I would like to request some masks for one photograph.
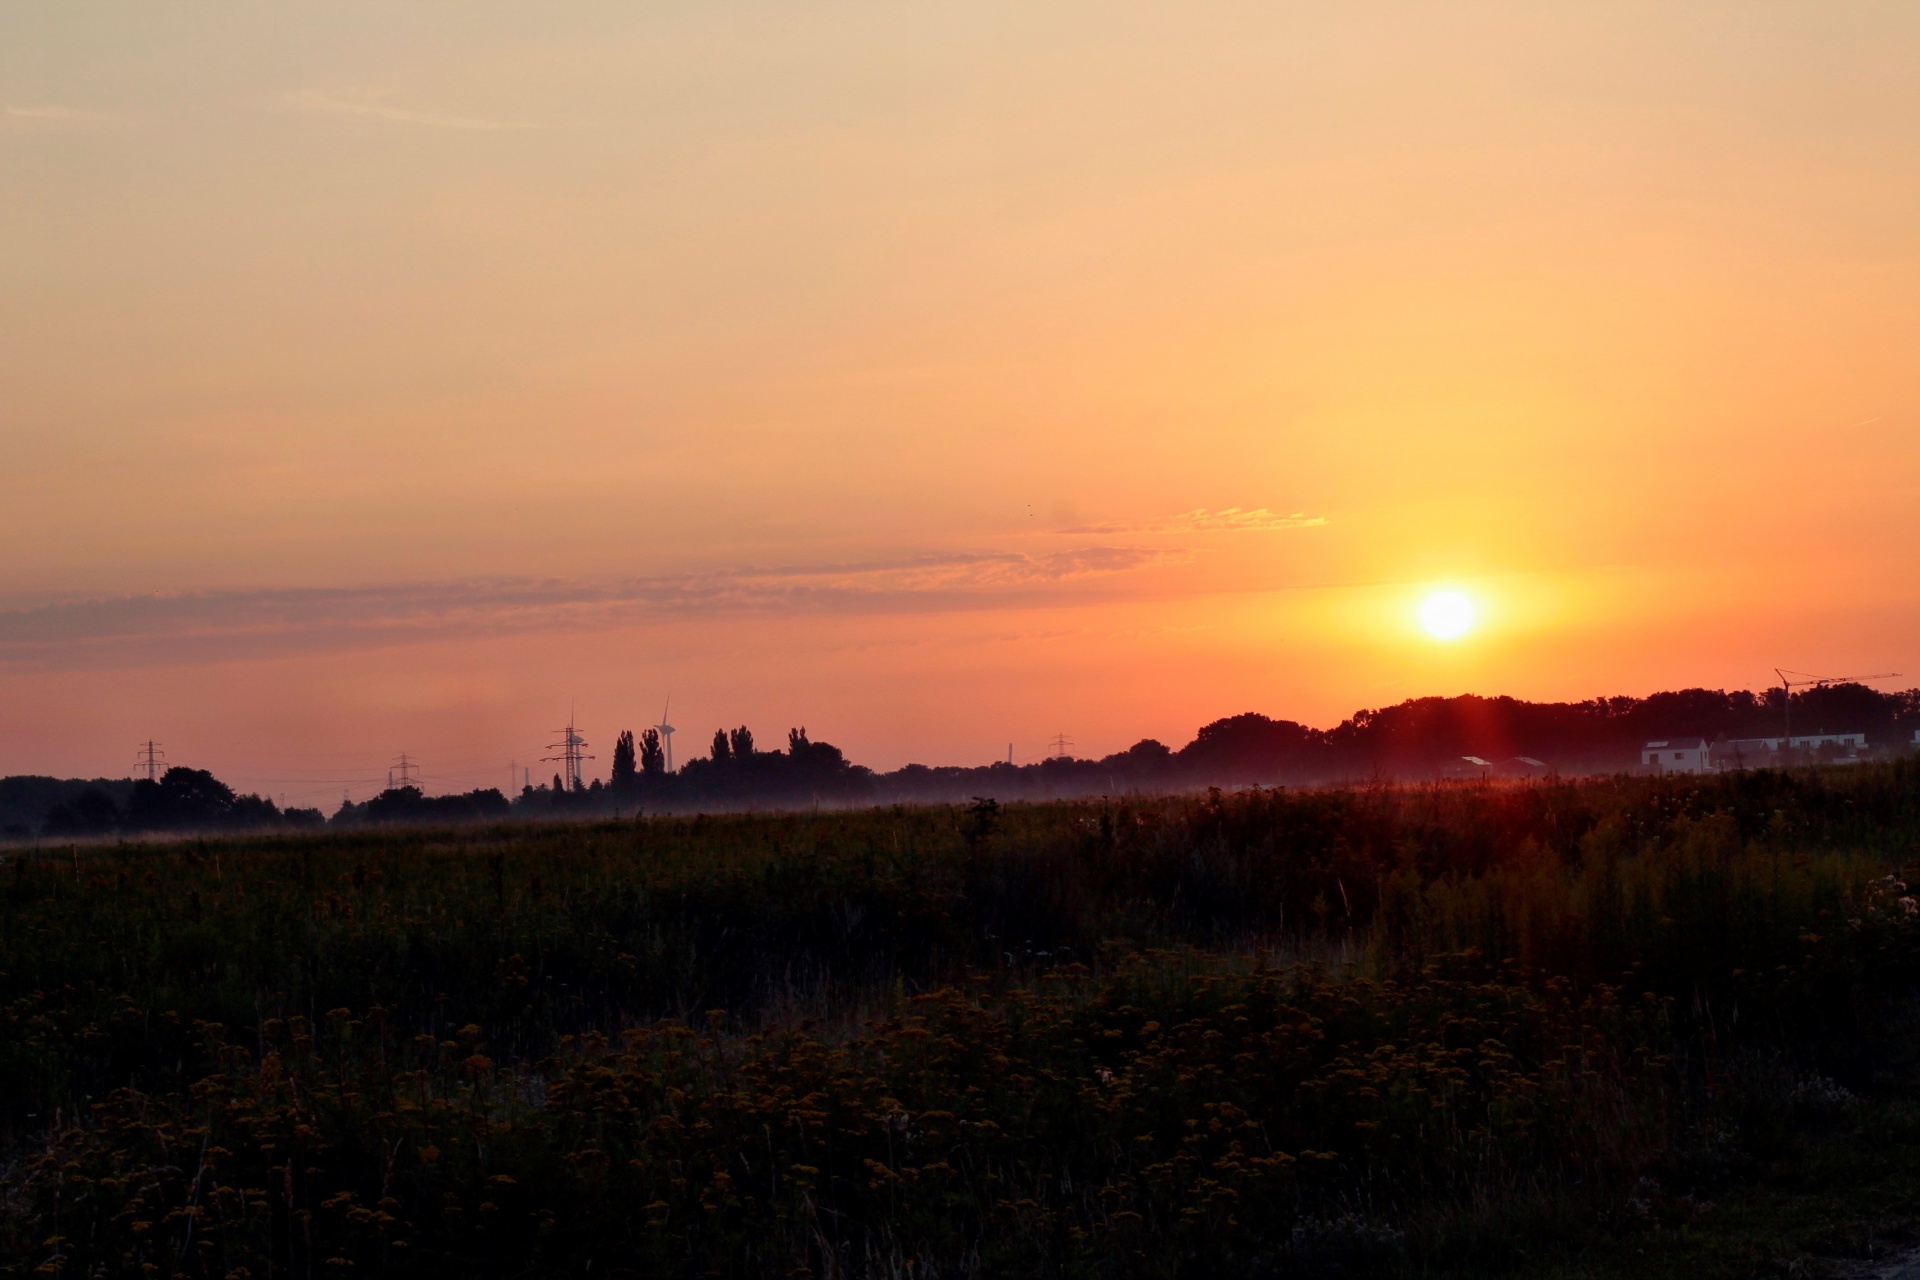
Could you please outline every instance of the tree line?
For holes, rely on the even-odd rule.
[[[1909,749],[1920,726],[1920,689],[1885,694],[1855,683],[1794,693],[1694,689],[1556,704],[1474,695],[1423,698],[1359,712],[1326,731],[1252,712],[1212,721],[1178,750],[1151,738],[1100,758],[1053,757],[1022,765],[907,766],[885,773],[852,763],[839,748],[792,727],[783,747],[761,749],[748,726],[715,730],[706,753],[669,772],[657,729],[619,733],[607,777],[526,786],[511,798],[494,787],[435,797],[406,785],[327,814],[312,808],[280,808],[263,796],[238,794],[205,770],[174,767],[158,780],[72,782],[43,778],[0,778],[0,834],[10,838],[95,836],[188,830],[305,829],[400,823],[416,824],[604,814],[960,801],[987,796],[1003,802],[1104,794],[1169,792],[1210,786],[1311,785],[1367,778],[1422,780],[1443,776],[1461,758],[1531,758],[1562,774],[1608,773],[1634,767],[1647,739],[1696,735],[1711,740],[1781,736],[1789,708],[1796,732],[1856,732],[1881,751]]]

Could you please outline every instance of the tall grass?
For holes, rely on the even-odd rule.
[[[1920,843],[1920,771],[1895,766],[1701,780],[1247,794],[1101,803],[693,819],[47,851],[0,868],[0,1120],[13,1163],[0,1189],[0,1255],[60,1272],[333,1273],[591,1274],[1072,1275],[1270,1274],[1496,1256],[1519,1222],[1596,1213],[1718,1121],[1728,1064],[1758,1055],[1865,1090],[1906,1071],[1905,1010],[1920,974],[1920,924],[1901,872]]]

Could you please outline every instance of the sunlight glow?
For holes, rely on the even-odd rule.
[[[1422,629],[1435,640],[1450,641],[1460,639],[1472,629],[1476,619],[1476,612],[1473,602],[1463,593],[1453,590],[1441,590],[1428,595],[1419,608],[1419,619]]]

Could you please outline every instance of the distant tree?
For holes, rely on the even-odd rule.
[[[839,748],[829,743],[811,741],[804,727],[789,730],[784,777],[787,789],[797,797],[824,798],[846,798],[860,793],[870,785],[871,772],[850,765]]]
[[[1181,762],[1198,780],[1230,782],[1271,782],[1294,769],[1309,765],[1316,758],[1323,734],[1291,721],[1275,720],[1256,713],[1246,713],[1203,725],[1192,742],[1178,753]]]
[[[711,751],[712,760],[717,764],[723,764],[729,761],[732,755],[726,730],[715,730]]]
[[[737,759],[744,760],[751,759],[755,753],[754,741],[750,730],[742,725],[729,734],[732,753]]]
[[[82,791],[99,790],[123,810],[134,786],[132,779],[59,779],[43,776],[17,775],[0,778],[0,830],[19,827],[15,837],[30,836],[42,826],[49,811],[56,805],[74,800]]]
[[[657,777],[664,774],[665,762],[660,736],[656,729],[650,728],[643,731],[640,740],[640,764],[642,773],[649,777]]]
[[[86,836],[104,834],[111,831],[119,824],[121,815],[113,800],[99,789],[90,787],[71,799],[53,806],[46,814],[44,832],[50,836]]]
[[[477,789],[468,793],[427,797],[417,787],[405,786],[390,789],[366,803],[360,816],[368,823],[452,823],[496,819],[507,816],[511,808],[504,795],[496,788]]]
[[[279,824],[282,814],[272,800],[257,795],[249,794],[235,797],[225,816],[225,825],[249,828],[273,827]]]
[[[175,766],[169,769],[158,782],[142,779],[136,782],[125,813],[125,826],[137,830],[219,826],[231,813],[236,798],[233,791],[207,771]]]
[[[619,733],[613,752],[610,785],[617,790],[632,787],[637,774],[635,740],[631,730]]]
[[[1901,707],[1899,695],[1888,696],[1855,682],[1806,689],[1793,698],[1794,733],[1865,732],[1873,741],[1891,737]]]
[[[1143,739],[1125,751],[1108,756],[1099,762],[1102,768],[1137,785],[1150,785],[1169,772],[1174,752],[1156,739]]]
[[[551,791],[554,796],[558,796],[565,793],[565,785],[560,774],[556,773],[553,777]]]

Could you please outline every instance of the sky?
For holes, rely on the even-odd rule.
[[[152,4],[19,0],[0,9],[0,546],[0,773],[126,776],[138,744],[297,804],[372,793],[404,750],[434,791],[508,783],[574,715],[604,767],[617,731],[671,719],[682,759],[742,722],[765,744],[799,724],[872,766],[1039,758],[1057,733],[1091,756],[1248,710],[1319,725],[1412,696],[1469,692],[1552,699],[1768,684],[1777,665],[1830,676],[1920,668],[1920,8],[1904,3],[1258,3]],[[1422,631],[1421,604],[1444,589],[1470,601],[1474,626],[1445,641]]]

